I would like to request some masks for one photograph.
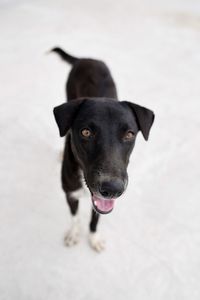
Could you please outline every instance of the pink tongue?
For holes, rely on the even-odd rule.
[[[92,199],[93,201],[98,210],[102,211],[100,212],[106,212],[104,213],[111,211],[113,209],[114,205],[114,203],[115,199],[108,199],[100,198],[94,195],[93,194]]]

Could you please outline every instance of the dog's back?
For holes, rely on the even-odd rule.
[[[117,99],[117,93],[114,81],[108,68],[105,63],[101,61],[92,59],[82,59],[74,57],[68,54],[59,48],[55,48],[51,51],[58,53],[62,59],[73,65],[73,67],[69,75],[66,88],[68,101],[78,98],[83,97],[104,97]]]

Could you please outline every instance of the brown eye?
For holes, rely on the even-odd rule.
[[[124,134],[124,139],[127,140],[132,140],[134,138],[135,134],[131,131],[127,131],[125,135]]]
[[[90,130],[88,129],[85,129],[81,130],[82,137],[83,136],[87,138],[91,136],[92,134]]]

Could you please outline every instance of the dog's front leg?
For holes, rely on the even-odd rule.
[[[78,216],[78,210],[80,194],[82,191],[82,183],[81,178],[80,169],[77,163],[74,158],[73,154],[71,150],[70,142],[69,137],[66,140],[66,141],[63,160],[62,165],[61,177],[62,179],[62,186],[64,191],[66,195],[66,199],[69,206],[72,217],[71,225],[70,228],[67,233],[64,240],[66,245],[70,246],[74,245],[78,243],[80,238],[80,224]]]
[[[72,196],[74,192],[67,192],[66,195],[67,201],[69,205],[70,211],[72,216],[70,229],[67,232],[65,236],[64,241],[66,246],[72,246],[78,243],[80,238],[80,222],[78,214],[78,204],[79,200]]]
[[[97,213],[92,207],[92,213],[91,217],[90,226],[89,241],[91,246],[95,251],[100,252],[105,248],[105,241],[101,238],[97,232],[97,226],[99,219],[99,213]]]

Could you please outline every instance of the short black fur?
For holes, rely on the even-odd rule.
[[[78,203],[79,199],[74,198],[72,192],[79,190],[82,186],[81,177],[81,170],[83,173],[84,179],[92,195],[96,193],[109,197],[117,197],[125,191],[128,178],[127,173],[127,169],[129,158],[134,146],[137,133],[141,131],[145,139],[148,140],[150,130],[154,120],[154,113],[150,110],[139,105],[125,101],[121,102],[117,101],[117,91],[114,81],[108,68],[102,61],[90,59],[80,59],[65,53],[61,48],[55,48],[51,50],[57,53],[65,60],[73,65],[67,82],[66,89],[68,102],[54,108],[54,113],[61,137],[66,135],[64,154],[62,165],[62,186],[66,196],[72,215],[76,215],[78,208]],[[95,211],[93,206],[90,227],[90,231],[95,232],[99,218],[99,214]],[[91,134],[90,138],[85,138],[81,133],[84,128],[89,129]],[[126,140],[126,132],[132,132],[133,136],[130,140]]]

